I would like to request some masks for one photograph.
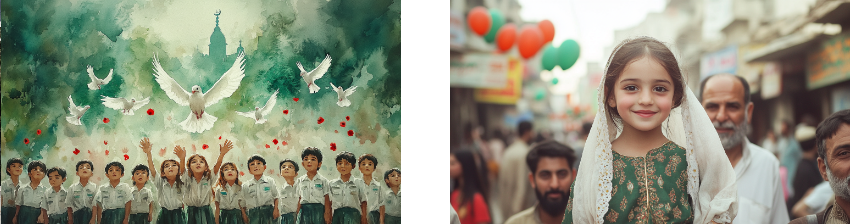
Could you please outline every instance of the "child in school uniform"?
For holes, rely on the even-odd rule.
[[[9,178],[3,181],[0,188],[0,207],[2,207],[2,218],[0,218],[0,223],[12,223],[13,218],[16,216],[16,207],[15,200],[16,194],[21,185],[19,177],[22,174],[24,167],[23,161],[19,158],[12,158],[7,161],[5,172],[9,177]]]
[[[330,191],[329,182],[325,177],[318,173],[318,169],[322,166],[322,155],[320,149],[313,147],[307,147],[302,152],[301,156],[302,160],[302,164],[307,173],[296,180],[297,193],[300,197],[298,210],[297,223],[331,223],[331,207],[326,205],[330,203],[330,199],[328,195]]]
[[[152,177],[152,182],[154,186],[158,191],[158,199],[161,207],[156,224],[187,224],[187,219],[186,214],[183,210],[184,205],[183,200],[184,193],[188,190],[180,175],[183,169],[182,164],[172,159],[165,160],[161,164],[161,173],[157,173],[153,162],[151,152],[152,146],[148,138],[143,138],[140,142],[140,147],[148,158],[148,165],[151,170]],[[175,146],[174,152],[178,157],[183,162],[185,158],[185,150],[179,146]]]
[[[51,189],[49,189],[45,192],[46,210],[48,217],[48,224],[67,224],[72,213],[69,206],[66,202],[68,192],[62,185],[66,180],[66,172],[64,169],[57,167],[53,167],[47,171],[49,184],[51,185]]]
[[[242,183],[238,178],[239,172],[235,164],[230,162],[227,162],[222,165],[219,172],[220,176],[216,187],[215,188],[215,200],[216,210],[214,214],[218,224],[242,224],[247,223],[248,217],[244,209],[244,205],[242,187]]]
[[[366,219],[365,210],[366,212],[366,197],[358,186],[356,177],[352,177],[351,172],[356,164],[356,159],[352,152],[342,151],[335,158],[337,170],[340,174],[340,177],[330,181],[330,200],[333,211],[333,215],[332,224],[356,224],[365,223]]]
[[[68,189],[68,197],[65,201],[72,210],[72,215],[73,223],[80,224],[87,224],[91,223],[91,220],[96,218],[95,210],[93,210],[95,193],[98,191],[97,185],[89,181],[93,174],[93,163],[88,160],[82,160],[77,162],[75,169],[80,181],[73,184]]]
[[[129,185],[125,183],[120,183],[120,179],[124,176],[124,166],[119,162],[112,162],[106,165],[105,170],[109,183],[99,187],[95,197],[96,206],[98,210],[98,220],[104,224],[118,224],[128,222],[131,210],[131,200],[133,199],[133,195]]]
[[[218,173],[223,157],[229,150],[233,148],[232,143],[228,139],[221,147],[221,152],[214,167],[211,172],[205,157],[199,154],[195,154],[189,157],[187,165],[187,170],[182,177],[186,184],[188,192],[184,197],[184,202],[187,207],[188,224],[206,224],[215,222],[213,211],[210,205],[212,198],[212,189],[218,179]]]
[[[364,154],[359,157],[358,163],[358,167],[363,177],[356,180],[357,185],[364,193],[366,198],[367,206],[366,215],[367,213],[367,222],[370,224],[378,224],[380,220],[380,207],[382,203],[381,197],[382,193],[382,185],[372,176],[379,161],[372,154]]]
[[[381,208],[381,223],[386,224],[400,224],[401,222],[400,216],[401,214],[400,175],[400,169],[394,168],[387,171],[384,176],[384,180],[390,190],[386,190],[383,196],[384,202]]]
[[[249,158],[248,163],[249,171],[254,176],[242,184],[242,188],[244,192],[245,206],[248,213],[248,220],[250,224],[272,224],[274,220],[280,216],[278,209],[278,191],[274,179],[264,175],[266,168],[266,162],[264,158],[258,155],[255,155]]]
[[[279,189],[279,202],[280,224],[294,224],[296,220],[296,214],[298,207],[298,197],[296,188],[297,184],[295,179],[299,170],[299,166],[294,161],[289,159],[286,159],[281,162],[279,167],[281,175],[285,180],[281,185]]]
[[[28,185],[22,186],[18,189],[15,202],[17,210],[16,215],[12,222],[19,224],[25,224],[44,223],[47,219],[45,206],[47,187],[40,184],[40,183],[45,176],[46,166],[42,161],[33,161],[28,164],[27,169],[30,182]]]
[[[149,178],[149,169],[146,165],[138,164],[132,171],[132,180],[133,186],[131,187],[133,198],[131,202],[131,208],[129,224],[148,224],[152,222],[153,206],[153,195],[151,190],[145,186]]]

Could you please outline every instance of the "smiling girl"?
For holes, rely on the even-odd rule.
[[[609,58],[604,79],[600,84],[598,100],[599,108],[585,147],[576,180],[573,184],[563,223],[730,223],[737,211],[735,177],[734,172],[709,119],[702,107],[686,84],[675,57],[668,47],[656,39],[648,37],[639,37],[621,42]]]

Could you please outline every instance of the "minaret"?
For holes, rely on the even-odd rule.
[[[213,58],[214,60],[219,62],[223,62],[226,56],[226,42],[225,37],[221,31],[219,24],[219,16],[221,13],[220,9],[214,14],[216,17],[216,26],[210,38],[209,51],[209,56]]]
[[[240,42],[238,49],[237,47],[236,55],[237,57],[244,52],[244,48],[242,46],[242,42],[240,39],[240,41],[239,44]]]

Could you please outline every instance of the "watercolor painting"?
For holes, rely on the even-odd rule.
[[[146,158],[138,146],[143,137],[151,138],[155,163],[177,157],[171,152],[175,145],[186,147],[189,155],[197,153],[213,160],[219,155],[219,145],[230,139],[236,147],[223,159],[238,164],[240,170],[246,170],[248,157],[259,153],[269,162],[266,174],[280,179],[278,163],[284,159],[299,160],[304,147],[318,147],[325,156],[319,173],[330,179],[339,177],[333,159],[339,152],[348,151],[358,156],[367,153],[375,155],[379,161],[375,177],[382,183],[384,171],[401,166],[401,39],[400,0],[313,1],[299,0],[225,1],[128,0],[120,1],[68,0],[42,1],[2,1],[2,64],[0,74],[2,81],[0,143],[3,168],[8,158],[21,157],[24,161],[41,160],[49,167],[58,166],[70,170],[67,185],[75,182],[74,164],[81,159],[93,160],[95,167],[94,183],[104,183],[103,167],[109,162],[120,161],[129,169],[138,164],[146,164]],[[352,176],[360,177],[356,168]]]

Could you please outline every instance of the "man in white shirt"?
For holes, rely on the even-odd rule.
[[[736,173],[738,194],[739,210],[734,222],[739,223],[788,223],[789,219],[782,191],[782,185],[779,174],[779,161],[768,151],[754,144],[750,143],[746,136],[754,106],[749,97],[749,85],[743,78],[729,74],[720,74],[709,77],[702,81],[700,91],[700,97],[704,108],[717,131],[728,158]]]

